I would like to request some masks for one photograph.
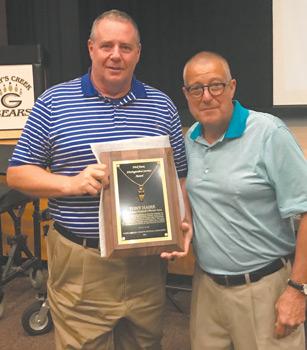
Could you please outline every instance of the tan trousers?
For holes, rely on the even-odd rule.
[[[274,338],[275,311],[274,306],[277,299],[284,289],[291,269],[290,262],[288,265],[280,270],[255,282],[241,286],[229,287],[225,287],[217,284],[197,266],[193,281],[193,286],[191,306],[191,317],[190,321],[191,341],[192,350],[305,350],[304,326],[302,325],[295,331],[287,337],[280,339]]]
[[[56,349],[131,350],[156,350],[161,349],[160,343],[162,335],[162,320],[165,298],[165,285],[166,267],[164,262],[157,256],[122,259],[102,259],[97,249],[85,248],[68,240],[52,228],[48,232],[47,242],[49,278],[48,283],[48,298],[55,327]]]

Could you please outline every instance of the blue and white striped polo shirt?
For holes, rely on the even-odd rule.
[[[111,100],[99,95],[90,80],[88,73],[82,77],[54,86],[43,93],[36,101],[10,162],[10,166],[32,164],[45,168],[49,168],[52,173],[71,176],[76,175],[90,164],[96,163],[96,159],[90,148],[91,143],[112,141],[150,136],[169,135],[177,171],[179,177],[186,177],[187,168],[184,145],[180,120],[176,108],[168,96],[161,92],[133,78],[131,91],[125,96],[117,100]],[[98,219],[99,196],[94,197],[86,195],[55,198],[49,198],[49,207],[52,218],[77,235],[91,237],[98,237]]]

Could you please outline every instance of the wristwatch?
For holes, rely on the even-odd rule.
[[[294,280],[288,279],[287,284],[288,282],[288,285],[296,289],[302,293],[306,296],[307,296],[307,284],[302,284],[292,281]]]

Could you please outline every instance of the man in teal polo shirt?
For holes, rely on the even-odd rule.
[[[186,134],[186,147],[188,162],[187,188],[192,208],[195,233],[193,243],[197,262],[193,285],[191,313],[191,341],[193,350],[224,350],[228,349],[243,350],[301,350],[305,350],[304,329],[307,283],[307,164],[300,148],[284,123],[274,116],[246,109],[237,101],[233,101],[236,88],[236,80],[232,78],[228,63],[222,56],[211,52],[201,52],[191,58],[185,66],[183,74],[184,84],[183,90],[191,113],[197,121]],[[296,240],[292,217],[299,214],[301,218]]]

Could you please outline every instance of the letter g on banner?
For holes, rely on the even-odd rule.
[[[6,107],[7,108],[14,108],[19,107],[22,102],[19,95],[15,93],[8,93],[2,96],[1,101],[2,105]]]

